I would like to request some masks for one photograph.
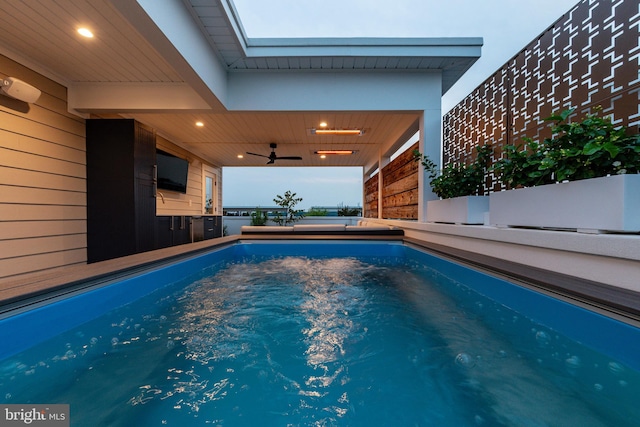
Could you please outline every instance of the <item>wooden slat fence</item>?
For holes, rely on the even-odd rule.
[[[418,218],[418,179],[419,163],[414,160],[413,151],[419,147],[417,142],[381,170],[383,186],[382,191],[382,218],[389,219],[410,219],[414,220]],[[365,217],[374,218],[378,217],[378,174],[377,174],[365,182]]]

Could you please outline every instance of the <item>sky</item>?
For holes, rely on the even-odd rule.
[[[484,41],[481,57],[442,98],[442,113],[447,112],[560,17],[580,1],[572,0],[393,0],[233,0],[247,36],[251,38],[272,37],[482,37]],[[290,189],[304,199],[297,207],[307,209],[313,206],[362,206],[362,168],[325,168],[263,167],[259,168],[223,168],[223,206],[274,206],[273,197]]]
[[[362,207],[362,185],[363,181],[361,168],[324,167],[225,167],[223,173],[223,207],[271,207],[276,206],[273,200],[277,195],[283,195],[287,191],[293,192],[303,199],[295,208],[307,210],[312,207],[334,207],[339,206]]]

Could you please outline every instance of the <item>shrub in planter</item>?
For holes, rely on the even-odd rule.
[[[344,206],[341,202],[338,206],[338,210],[337,215],[340,216],[360,216],[361,214],[361,208],[351,208],[348,206]]]
[[[268,219],[268,215],[266,211],[262,211],[256,208],[257,209],[250,214],[251,218],[251,220],[250,225],[255,226],[263,226],[267,223]]]
[[[480,195],[485,194],[484,185],[488,168],[491,160],[491,156],[493,151],[491,145],[485,144],[486,145],[475,147],[478,153],[475,161],[469,164],[458,164],[450,163],[445,166],[442,171],[438,171],[436,165],[428,156],[421,154],[418,150],[414,150],[414,157],[416,161],[420,161],[428,174],[433,192],[439,197],[445,199],[463,196]]]
[[[485,212],[489,209],[488,197],[484,196],[485,191],[484,187],[486,176],[492,153],[492,148],[489,144],[476,148],[478,154],[475,160],[469,164],[448,164],[439,172],[436,165],[426,156],[414,150],[414,155],[417,161],[421,161],[430,179],[430,184],[434,193],[443,200],[431,200],[427,202],[427,212],[426,219],[430,222],[436,222],[470,224],[483,224]]]
[[[278,195],[272,200],[279,206],[286,209],[285,215],[283,216],[277,211],[273,220],[277,225],[283,226],[293,223],[304,217],[304,212],[300,209],[295,209],[296,205],[304,199],[295,196],[297,195],[288,190],[282,195]]]
[[[495,163],[494,168],[500,175],[500,180],[513,190],[493,193],[490,197],[490,222],[498,226],[515,226],[569,229],[585,232],[640,232],[640,224],[637,213],[640,208],[640,136],[629,135],[624,127],[615,128],[609,119],[590,114],[579,122],[570,123],[566,120],[575,110],[570,109],[546,119],[554,122],[552,138],[547,138],[541,145],[528,139],[526,147],[505,146],[506,157]]]
[[[538,143],[529,138],[523,138],[525,145],[507,145],[503,147],[505,157],[497,161],[492,167],[499,177],[500,181],[507,185],[508,188],[527,187],[546,184],[553,182],[549,171],[541,171],[539,167],[545,155]]]
[[[628,135],[626,127],[615,127],[608,117],[600,117],[596,114],[588,114],[582,121],[570,123],[566,120],[576,109],[568,109],[559,114],[552,115],[544,120],[555,122],[552,131],[555,136],[546,139],[540,144],[530,139],[525,139],[525,145],[509,145],[504,147],[505,157],[494,164],[493,168],[499,175],[501,181],[511,188],[528,187],[558,182],[578,180],[620,174],[634,174],[640,172],[640,135]]]
[[[328,216],[328,210],[326,209],[321,208],[317,207],[311,207],[305,214],[305,216],[310,217],[321,217]]]

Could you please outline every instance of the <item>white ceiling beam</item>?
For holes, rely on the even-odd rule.
[[[212,110],[222,111],[226,96],[226,68],[214,51],[198,26],[194,24],[193,18],[181,0],[140,0],[136,1],[126,0],[110,0],[121,13],[175,69],[186,82],[196,90],[209,105]]]
[[[247,57],[271,57],[288,56],[321,57],[353,56],[358,57],[399,57],[420,58],[424,57],[461,58],[472,58],[476,59],[480,57],[483,41],[482,37],[469,37],[467,38],[251,38],[247,40],[246,53]]]
[[[441,98],[441,70],[434,71],[404,72],[380,71],[357,72],[289,71],[267,72],[262,71],[230,73],[227,108],[231,111],[362,111],[410,111],[440,108]]]
[[[68,110],[82,113],[89,112],[155,112],[187,110],[191,111],[195,110],[210,111],[210,106],[195,90],[185,83],[73,83],[68,88]]]

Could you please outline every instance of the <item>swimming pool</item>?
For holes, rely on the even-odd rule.
[[[72,425],[435,425],[442,426],[635,425],[640,413],[635,400],[640,390],[640,331],[635,327],[451,262],[398,242],[266,242],[241,243],[144,272],[0,320],[0,399],[5,403],[70,403]]]

